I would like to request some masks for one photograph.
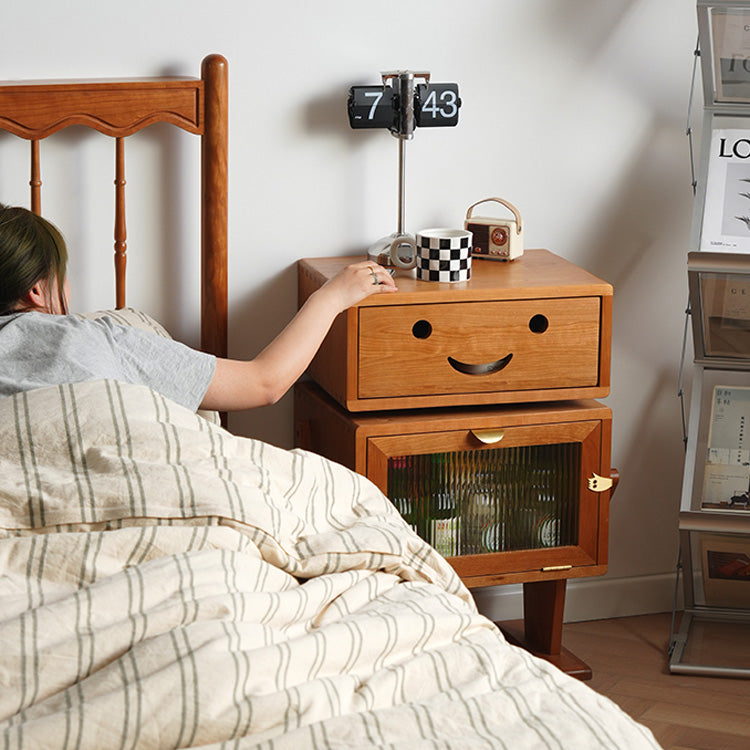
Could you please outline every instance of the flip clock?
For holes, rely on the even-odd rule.
[[[350,125],[353,129],[388,128],[394,136],[404,139],[411,139],[415,127],[449,127],[457,125],[461,103],[457,83],[430,83],[430,74],[426,72],[396,71],[382,73],[383,85],[354,86],[350,88],[347,106]],[[426,82],[415,85],[415,78],[422,78]]]
[[[368,258],[382,265],[408,269],[415,267],[417,251],[414,235],[406,233],[404,226],[404,193],[405,171],[404,150],[406,141],[412,138],[417,127],[448,127],[457,126],[461,104],[457,83],[435,83],[430,81],[430,73],[401,70],[381,73],[382,85],[352,86],[346,103],[350,125],[353,129],[386,128],[399,140],[399,210],[397,231],[379,239],[368,248]],[[415,84],[415,79],[423,79],[424,83]]]

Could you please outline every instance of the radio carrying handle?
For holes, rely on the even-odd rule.
[[[466,220],[470,220],[472,209],[481,204],[486,202],[493,201],[500,203],[510,210],[513,214],[516,220],[516,233],[520,235],[522,230],[522,222],[520,214],[516,208],[512,204],[505,200],[498,197],[491,197],[476,202],[467,208]]]

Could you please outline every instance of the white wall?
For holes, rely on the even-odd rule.
[[[200,58],[213,51],[228,57],[230,78],[230,350],[236,357],[251,357],[282,328],[296,307],[295,261],[300,257],[360,252],[372,240],[397,229],[397,142],[384,131],[351,131],[344,110],[349,85],[379,82],[379,71],[390,69],[430,70],[434,80],[459,82],[463,105],[458,128],[419,131],[407,147],[406,229],[438,224],[460,225],[467,205],[492,194],[514,202],[524,216],[526,247],[546,247],[611,282],[615,287],[612,394],[606,401],[614,413],[613,462],[623,477],[612,503],[610,573],[599,588],[589,581],[588,596],[570,595],[569,616],[601,616],[670,608],[683,451],[677,384],[686,293],[686,260],[692,199],[685,122],[696,30],[694,3],[684,0],[389,0],[368,3],[337,0],[258,2],[243,0],[135,0],[116,6],[97,0],[37,0],[3,7],[0,78],[199,74]],[[128,148],[130,304],[150,310],[187,343],[197,342],[197,139],[158,126],[139,135]],[[111,273],[114,148],[106,138],[70,129],[44,148],[45,213],[64,230],[72,250],[71,278],[77,310],[111,306]],[[290,447],[292,440],[291,398],[276,406],[232,418],[234,430]],[[27,144],[0,135],[0,201],[27,204]],[[167,189],[180,192],[180,201],[165,210],[160,197]],[[484,592],[479,596],[490,610],[500,606],[498,595]]]

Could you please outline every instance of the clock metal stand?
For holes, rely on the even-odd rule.
[[[414,235],[405,232],[405,142],[412,138],[416,127],[443,127],[457,125],[461,101],[458,95],[458,86],[454,83],[430,84],[430,73],[404,70],[381,73],[382,86],[355,86],[350,88],[347,108],[351,127],[355,129],[374,128],[387,128],[398,140],[398,218],[397,231],[379,239],[368,248],[368,258],[382,265],[408,269],[414,267],[416,256],[416,241]],[[424,79],[424,84],[415,84],[415,79]]]

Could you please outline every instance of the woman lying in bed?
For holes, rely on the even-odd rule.
[[[251,406],[277,398],[303,369],[336,313],[369,294],[396,288],[384,269],[358,263],[315,293],[290,324],[252,363],[216,360],[165,339],[115,325],[114,316],[89,322],[68,314],[64,243],[54,227],[27,212],[0,207],[0,395],[0,458],[0,748],[254,748],[442,747],[571,748],[658,748],[650,732],[582,683],[509,643],[476,606],[450,564],[414,532],[369,479],[308,451],[290,451],[228,433],[155,392],[179,390],[192,408]]]
[[[350,265],[310,297],[288,325],[254,360],[245,361],[217,358],[174,341],[116,323],[106,317],[86,321],[68,314],[69,286],[66,277],[67,250],[61,233],[49,222],[24,208],[0,206],[0,397],[45,386],[107,378],[146,385],[192,410],[200,408],[221,411],[247,409],[276,402],[306,369],[337,314],[371,294],[396,292],[396,285],[387,270],[369,261]]]

